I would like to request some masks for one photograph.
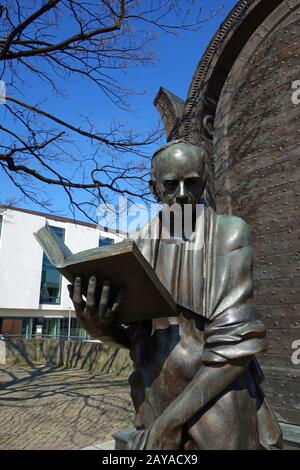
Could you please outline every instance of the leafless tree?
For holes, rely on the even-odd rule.
[[[152,44],[156,32],[173,33],[179,30],[198,30],[207,18],[203,17],[199,3],[191,0],[63,0],[0,0],[0,79],[6,83],[8,93],[5,104],[0,106],[3,117],[0,121],[0,169],[3,176],[9,178],[22,194],[33,202],[45,207],[49,202],[46,189],[49,185],[62,188],[73,211],[78,210],[90,219],[94,219],[94,208],[100,202],[108,202],[111,196],[119,193],[132,198],[138,197],[147,200],[149,195],[146,183],[147,169],[147,145],[154,143],[160,136],[160,128],[155,128],[142,135],[116,121],[107,129],[101,129],[87,117],[78,122],[72,122],[47,111],[48,102],[45,98],[38,103],[30,102],[30,94],[23,92],[29,81],[38,79],[48,86],[52,99],[64,93],[59,87],[63,80],[78,79],[92,82],[99,91],[99,100],[106,97],[119,107],[130,110],[130,90],[116,79],[118,71],[137,64],[146,64],[154,61]]]

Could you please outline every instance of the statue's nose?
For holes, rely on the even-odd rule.
[[[179,184],[179,190],[177,198],[177,201],[180,203],[185,203],[187,201],[187,197],[185,188],[184,181],[180,181]]]

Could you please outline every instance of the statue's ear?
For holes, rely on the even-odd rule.
[[[151,192],[155,197],[158,202],[160,200],[157,192],[156,186],[156,182],[154,180],[150,180],[149,183],[149,187],[151,191]]]

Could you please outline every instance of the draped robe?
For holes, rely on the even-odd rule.
[[[241,218],[218,214],[210,208],[203,206],[197,218],[195,233],[191,240],[163,240],[161,217],[157,216],[138,233],[132,236],[144,256],[155,270],[159,278],[182,309],[178,317],[139,322],[128,328],[131,345],[131,355],[134,365],[134,371],[129,379],[132,399],[136,412],[135,425],[137,429],[147,429],[185,388],[203,364],[207,366],[220,366],[220,380],[222,365],[246,357],[250,358],[249,365],[240,377],[187,423],[183,423],[185,449],[267,449],[281,445],[281,431],[260,387],[264,376],[254,355],[266,350],[266,332],[253,303],[252,265],[253,261],[248,225]]]

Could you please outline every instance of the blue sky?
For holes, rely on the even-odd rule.
[[[176,35],[168,35],[161,33],[158,39],[153,45],[157,58],[156,63],[148,66],[137,66],[128,70],[124,73],[119,73],[118,78],[126,87],[144,92],[143,94],[132,97],[131,102],[134,111],[125,113],[103,97],[95,86],[87,82],[75,81],[64,82],[60,85],[68,93],[66,99],[52,95],[47,97],[47,102],[43,104],[43,108],[51,113],[55,111],[56,115],[76,125],[79,121],[82,114],[87,115],[100,126],[106,128],[113,119],[126,120],[129,126],[134,128],[141,132],[154,127],[159,118],[158,114],[152,103],[155,96],[161,85],[184,100],[197,65],[219,25],[237,2],[233,0],[207,2],[206,0],[201,2],[203,6],[203,17],[208,16],[212,8],[216,9],[219,5],[224,4],[223,14],[205,22],[200,30],[196,32],[181,32]],[[52,210],[57,211],[62,215],[71,216],[67,201],[63,191],[48,189],[48,193],[53,203]],[[43,83],[36,81],[23,91],[28,103],[35,103],[45,96]],[[17,190],[0,171],[0,201],[18,195]],[[20,206],[41,211],[41,207],[35,205],[31,202],[22,201]],[[4,107],[0,106],[0,121],[5,120]],[[11,94],[9,88],[6,93]],[[80,151],[84,153],[84,147]]]

